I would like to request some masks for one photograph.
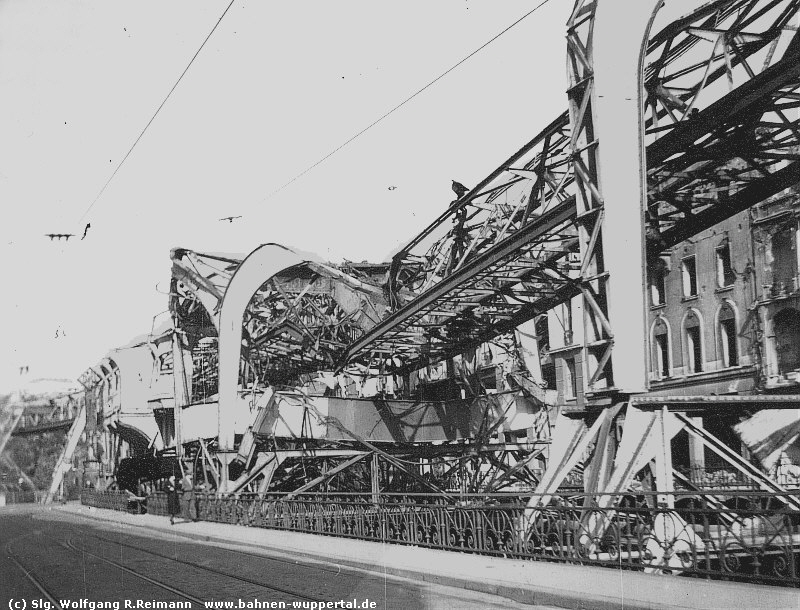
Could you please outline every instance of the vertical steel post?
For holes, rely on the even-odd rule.
[[[582,258],[580,277],[585,316],[584,341],[584,368],[588,391],[611,387],[629,393],[645,391],[647,387],[646,348],[644,209],[646,204],[646,183],[643,132],[643,63],[649,29],[662,0],[642,0],[625,5],[624,24],[620,22],[619,4],[598,0],[577,0],[568,24],[569,101],[572,132],[573,168],[578,188],[577,201],[580,246]],[[603,235],[604,226],[614,226],[614,239]]]
[[[688,441],[689,447],[690,479],[693,482],[701,481],[705,471],[705,447],[702,441],[695,436],[689,435]],[[691,417],[690,420],[700,427],[702,427],[702,417]],[[696,477],[700,477],[698,480]]]
[[[181,336],[177,328],[177,315],[173,320],[172,346],[173,364],[174,401],[173,406],[174,435],[176,452],[176,456],[179,461],[182,457],[182,445],[181,422],[182,408],[188,404],[190,400],[188,394],[188,383],[183,358],[183,348]]]
[[[671,435],[668,426],[669,410],[664,404],[658,418],[658,431],[656,435],[658,446],[656,453],[656,488],[659,493],[657,498],[659,506],[670,509],[674,508],[674,494],[673,471],[671,447]]]
[[[374,504],[379,504],[380,488],[380,467],[377,453],[373,453],[371,460],[371,480],[372,500]]]

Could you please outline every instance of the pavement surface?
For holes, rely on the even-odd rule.
[[[176,528],[143,526],[112,519],[120,514],[110,513],[111,519],[102,519],[89,510],[89,515],[28,505],[0,511],[0,609],[23,610],[155,608],[370,608],[377,610],[434,609],[495,610],[532,610],[530,606],[492,594],[344,566],[338,563],[307,559],[295,553],[276,553],[250,545],[208,541],[196,535],[186,536]],[[549,607],[535,606],[535,610],[553,610]]]
[[[206,543],[221,548],[246,549],[250,552],[331,568],[356,570],[366,575],[401,578],[410,583],[426,583],[504,598],[509,608],[522,604],[551,608],[592,609],[661,609],[672,608],[701,609],[760,608],[800,610],[800,591],[795,589],[675,577],[593,567],[518,560],[375,542],[206,522],[181,521],[170,527],[168,517],[132,514],[88,507],[76,503],[42,509],[52,518],[60,514],[115,526],[121,530],[128,528]],[[434,607],[426,604],[416,607]]]

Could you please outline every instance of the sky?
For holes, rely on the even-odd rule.
[[[552,0],[412,100],[303,176],[294,178],[530,11],[538,2],[515,0],[411,0],[401,3],[350,0],[283,3],[236,0],[107,188],[99,193],[222,14],[229,1],[6,0],[0,4],[0,148],[0,270],[4,279],[0,311],[0,393],[20,384],[19,366],[27,366],[29,377],[75,378],[111,350],[165,320],[170,271],[169,250],[178,246],[203,251],[247,253],[262,243],[276,242],[313,252],[328,260],[381,261],[437,217],[452,200],[451,179],[474,186],[566,108],[565,26],[573,0]],[[69,241],[47,239],[45,233],[75,233]],[[218,220],[225,216],[243,216],[232,223]]]

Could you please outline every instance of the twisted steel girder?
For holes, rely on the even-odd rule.
[[[372,276],[385,273],[385,266],[361,265],[366,269],[362,279],[354,276],[360,270],[344,265],[341,270],[302,254],[297,263],[275,274],[255,277],[257,285],[247,297],[248,301],[238,321],[243,333],[242,364],[245,378],[275,385],[295,384],[300,374],[331,369],[345,346],[376,324],[386,310],[382,290],[371,282]],[[240,272],[245,256],[206,254],[177,249],[172,252],[173,270],[170,308],[176,318],[176,326],[185,333],[188,346],[198,357],[195,363],[195,388],[205,396],[217,393],[216,339],[221,334],[220,317],[233,279]]]
[[[797,111],[797,31],[788,26],[800,11],[800,0],[715,0],[647,35],[655,6],[637,6],[644,16],[632,46],[644,46],[642,67],[624,76],[638,81],[640,89],[623,94],[611,84],[601,100],[620,99],[597,111],[595,33],[597,1],[578,0],[568,23],[569,113],[560,116],[477,186],[462,196],[393,258],[388,285],[393,314],[350,345],[340,363],[402,355],[406,370],[457,355],[580,293],[588,316],[584,334],[588,388],[645,388],[645,331],[632,330],[623,348],[632,361],[642,362],[632,371],[612,370],[611,346],[629,329],[638,329],[643,313],[643,296],[629,299],[632,293],[643,293],[645,261],[641,246],[630,243],[632,232],[644,233],[644,216],[648,222],[647,249],[651,256],[797,182],[797,119],[788,114]],[[606,136],[612,158],[624,132],[646,145],[647,194],[613,194],[611,201],[629,204],[632,196],[639,204],[621,209],[622,218],[609,221],[608,190],[627,184],[630,190],[644,187],[635,177],[641,158],[604,181],[597,156],[600,145],[595,122],[616,113],[615,104],[629,106],[617,117],[609,121]],[[609,13],[607,56],[620,49],[619,25]],[[572,216],[554,223],[550,211],[572,205]],[[620,295],[617,322],[609,312],[609,295]],[[601,229],[610,225],[616,232],[611,251]],[[636,60],[636,48],[622,48],[616,56]],[[609,71],[625,71],[607,57]],[[608,283],[616,274],[617,288],[609,292]]]

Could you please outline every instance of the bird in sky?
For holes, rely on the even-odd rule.
[[[74,234],[63,234],[47,233],[49,234],[45,234],[45,236],[49,237],[52,242],[55,239],[61,240],[62,238],[68,241],[70,237],[74,237]]]
[[[465,186],[457,181],[453,180],[452,183],[452,189],[459,199],[465,195],[470,189]]]
[[[91,228],[91,224],[89,223],[87,223],[84,230],[83,236],[82,236],[81,240],[85,239],[86,236],[88,232],[89,228]]]
[[[231,223],[235,220],[240,218],[243,216],[230,216],[228,217],[221,218],[218,220],[222,221],[226,221],[226,220],[230,223]]]

